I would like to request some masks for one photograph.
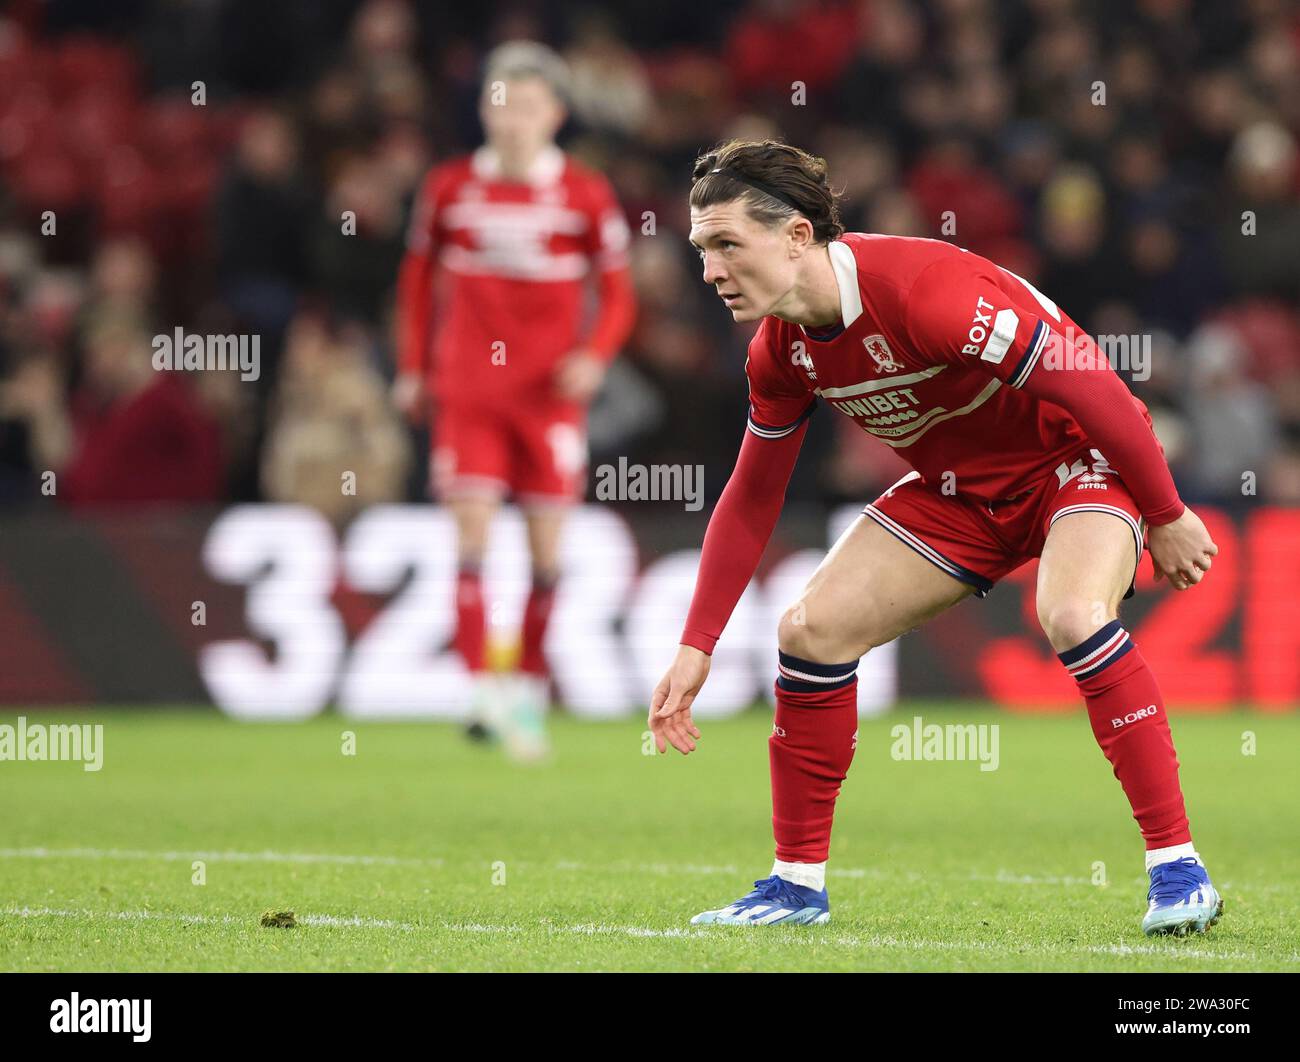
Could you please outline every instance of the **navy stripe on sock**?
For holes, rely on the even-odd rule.
[[[824,664],[803,660],[792,655],[778,651],[779,666],[822,678],[841,678],[848,674],[855,673],[858,666],[859,660],[841,664]]]
[[[1074,673],[1074,677],[1079,681],[1092,677],[1113,664],[1134,648],[1132,640],[1126,637],[1122,644],[1103,660],[1099,661],[1096,665]]]
[[[1134,648],[1132,640],[1118,619],[1107,624],[1078,646],[1057,656],[1077,682],[1093,677],[1113,664]],[[1105,653],[1098,652],[1109,643],[1113,643]],[[1085,664],[1081,663],[1094,654],[1099,654]]]
[[[779,672],[777,684],[780,688],[791,692],[812,693],[836,690],[856,682],[858,661],[836,664],[823,664],[804,660],[782,652],[778,652]]]
[[[1108,623],[1078,646],[1058,654],[1061,663],[1068,667],[1097,649],[1112,638],[1122,625],[1119,620],[1115,619]]]

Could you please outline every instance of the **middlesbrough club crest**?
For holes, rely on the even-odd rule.
[[[862,340],[863,344],[875,363],[877,372],[892,372],[905,367],[900,363],[896,361],[890,348],[883,335],[872,335]]]

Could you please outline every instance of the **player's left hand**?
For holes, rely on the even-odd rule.
[[[1150,527],[1148,542],[1157,581],[1162,577],[1167,578],[1174,589],[1183,591],[1200,582],[1211,567],[1212,559],[1219,551],[1201,520],[1187,507],[1183,514],[1171,523]]]
[[[562,399],[582,404],[590,402],[599,390],[605,376],[606,364],[589,350],[579,349],[568,354],[560,362],[556,370],[555,386]]]
[[[684,644],[679,646],[677,654],[672,664],[653,692],[647,722],[660,754],[664,754],[669,743],[685,756],[696,749],[695,741],[701,737],[698,727],[692,721],[690,708],[708,676],[711,661],[709,655],[696,648]]]

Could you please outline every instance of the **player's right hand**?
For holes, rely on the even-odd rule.
[[[1219,551],[1204,524],[1189,508],[1185,508],[1181,516],[1168,524],[1151,527],[1148,533],[1148,547],[1152,557],[1156,581],[1164,576],[1176,590],[1185,590],[1200,582],[1212,564],[1212,559]]]
[[[417,373],[401,373],[395,378],[391,391],[391,400],[400,413],[413,423],[417,423],[423,420],[426,410],[424,379]]]
[[[648,726],[653,734],[659,754],[665,753],[669,743],[685,756],[696,748],[694,739],[700,738],[700,732],[691,719],[690,707],[708,676],[711,660],[709,655],[691,646],[681,645],[671,666],[654,690],[648,714]]]

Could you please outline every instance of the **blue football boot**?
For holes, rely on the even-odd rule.
[[[702,912],[690,919],[692,924],[760,925],[789,924],[823,924],[829,921],[829,903],[826,889],[816,890],[789,882],[776,875],[755,882],[755,889],[740,899],[720,909]]]
[[[1169,934],[1183,937],[1194,931],[1204,933],[1220,919],[1224,902],[1211,882],[1204,866],[1189,856],[1176,860],[1158,864],[1150,869],[1149,908],[1142,921],[1143,932],[1149,936]]]

